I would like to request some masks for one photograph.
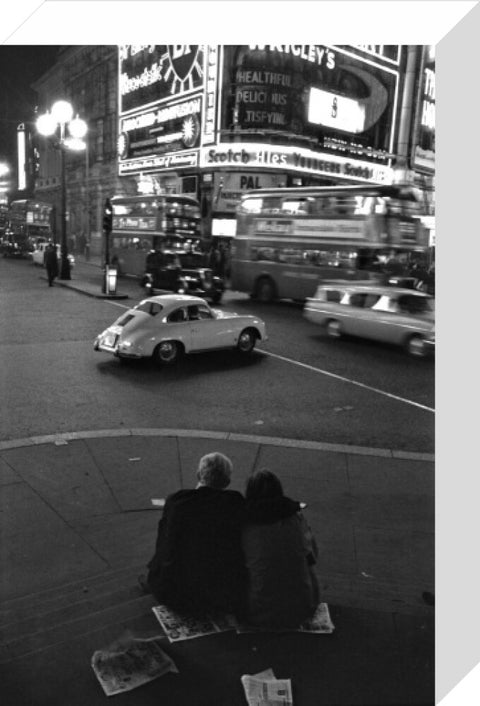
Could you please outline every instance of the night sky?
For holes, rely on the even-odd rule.
[[[36,95],[30,85],[55,63],[55,58],[60,46],[0,46],[0,161],[7,161],[14,172],[16,165],[16,133],[18,124],[33,119],[36,102]]]

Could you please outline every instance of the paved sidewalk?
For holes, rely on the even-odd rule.
[[[93,256],[87,261],[83,255],[77,255],[75,265],[71,271],[71,280],[66,280],[56,279],[54,285],[71,289],[92,297],[104,299],[128,299],[129,295],[124,286],[126,282],[130,285],[131,281],[127,278],[118,277],[115,293],[107,293],[104,278],[104,264],[99,256]],[[139,285],[137,288],[139,292],[141,291]]]
[[[164,646],[179,668],[179,675],[171,674],[115,699],[123,704],[172,704],[176,706],[240,706],[245,704],[239,677],[272,667],[277,676],[292,678],[295,706],[316,706],[320,704],[434,704],[434,609],[426,604],[421,594],[434,591],[434,463],[429,456],[242,435],[184,430],[134,429],[87,432],[0,442],[0,466],[3,567],[0,589],[0,658],[6,674],[2,687],[2,706],[36,705],[95,706],[106,699],[90,668],[90,656],[129,629],[136,634],[163,634],[151,610],[153,597],[142,595],[135,581],[153,552],[159,513],[152,507],[151,498],[163,497],[181,487],[193,487],[196,464],[201,455],[214,449],[228,454],[234,462],[233,488],[242,490],[251,471],[267,466],[279,474],[288,495],[307,502],[306,513],[316,535],[320,548],[319,576],[323,600],[328,603],[336,631],[331,635],[237,635],[233,632]]]
[[[202,454],[215,450],[228,454],[234,463],[233,489],[243,490],[247,476],[260,467],[268,467],[279,474],[287,494],[308,504],[305,512],[321,549],[318,569],[322,600],[328,603],[335,630],[332,635],[226,633],[173,644],[163,638],[163,648],[174,660],[180,671],[113,698],[122,706],[246,706],[239,677],[272,668],[277,677],[291,678],[295,706],[389,706],[434,704],[434,609],[424,598],[434,592],[434,459],[431,455],[213,432],[177,429],[115,429],[0,441],[0,500],[2,573],[0,580],[0,662],[2,666],[1,704],[7,706],[97,706],[107,701],[89,663],[94,651],[110,644],[127,631],[139,635],[163,635],[151,610],[155,599],[142,593],[136,581],[153,552],[159,513],[150,502],[183,487],[194,487],[196,463]],[[91,296],[103,296],[100,258],[84,263],[80,255],[70,281],[55,283]],[[136,291],[131,281],[119,279],[117,291],[120,298]]]

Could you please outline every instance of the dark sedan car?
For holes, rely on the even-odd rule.
[[[220,303],[225,287],[222,278],[215,276],[210,268],[205,266],[203,253],[191,251],[173,250],[164,252],[153,251],[146,257],[146,272],[141,280],[141,284],[149,294],[154,294],[154,290],[164,290],[201,297],[215,304]]]

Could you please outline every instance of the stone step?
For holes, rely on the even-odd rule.
[[[68,641],[102,627],[118,625],[151,613],[151,608],[156,602],[153,596],[144,594],[136,580],[143,567],[134,566],[119,570],[113,570],[31,595],[5,602],[0,609],[1,622],[0,627],[0,663],[5,663],[18,658]]]
[[[103,592],[108,592],[114,586],[130,584],[137,585],[137,579],[138,575],[145,572],[145,565],[131,565],[120,569],[113,569],[41,591],[14,598],[0,603],[0,628],[8,623],[37,615],[62,606],[67,606],[85,599],[90,595],[97,595]]]
[[[62,644],[67,644],[76,639],[102,628],[114,626],[119,633],[128,628],[131,621],[150,615],[152,616],[152,626],[156,623],[151,609],[155,603],[155,599],[150,595],[140,595],[128,598],[125,594],[120,601],[118,594],[115,598],[112,594],[111,603],[106,602],[99,607],[92,605],[85,609],[84,613],[69,619],[67,611],[62,618],[56,616],[57,622],[52,623],[45,614],[43,621],[36,624],[32,631],[14,636],[13,626],[6,637],[0,644],[0,665]]]

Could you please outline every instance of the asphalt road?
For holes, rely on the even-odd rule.
[[[266,322],[270,339],[246,360],[234,352],[217,352],[187,357],[174,367],[159,369],[148,361],[122,366],[117,359],[93,350],[93,337],[144,295],[136,282],[121,280],[118,288],[132,296],[128,301],[103,301],[59,287],[48,288],[42,271],[28,262],[0,259],[1,395],[0,438],[5,439],[59,432],[135,427],[158,427],[227,431],[434,453],[434,362],[411,359],[400,349],[359,340],[328,340],[321,329],[303,319],[301,306],[286,302],[268,306],[254,303],[245,295],[229,291],[222,306],[240,312],[258,313]],[[100,269],[78,263],[74,278],[84,272],[100,281]]]

